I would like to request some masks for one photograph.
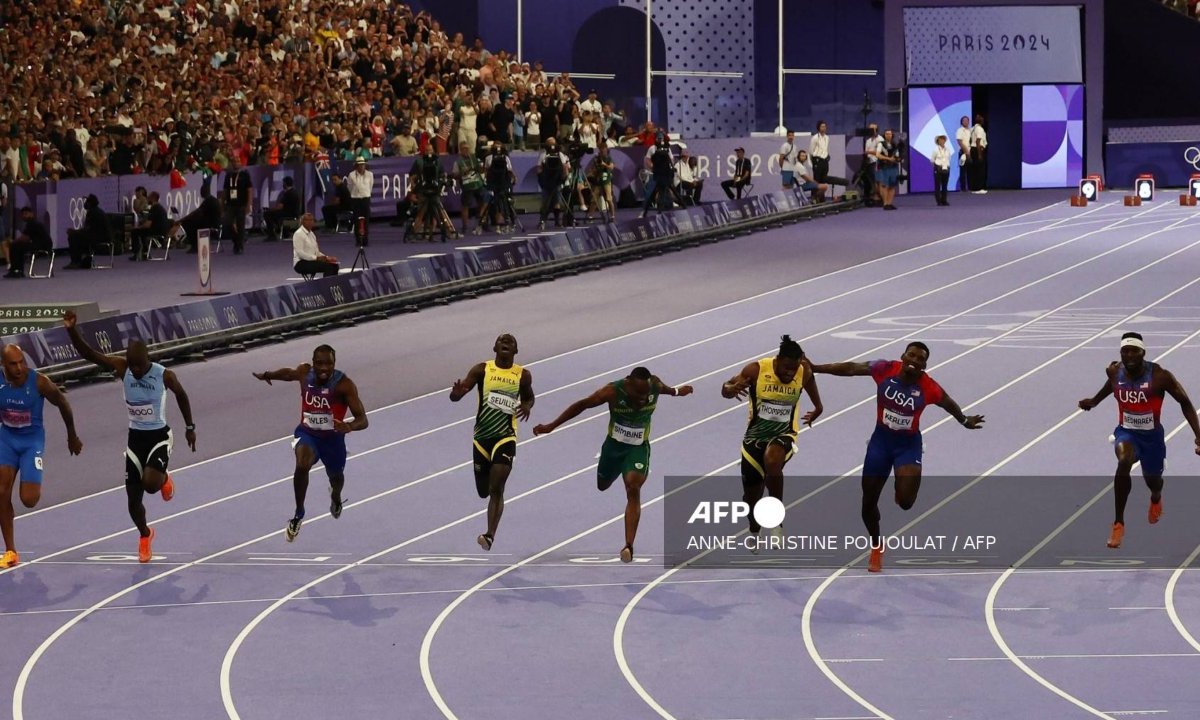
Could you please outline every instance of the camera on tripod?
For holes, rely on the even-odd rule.
[[[577,141],[573,141],[568,144],[566,149],[568,158],[573,165],[578,165],[580,160],[587,155],[593,154],[594,150],[583,142]]]
[[[425,195],[440,195],[448,184],[447,178],[443,174],[439,165],[435,162],[431,162],[423,163],[420,172],[417,177],[417,189],[420,194]]]

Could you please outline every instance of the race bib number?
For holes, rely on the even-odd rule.
[[[130,422],[146,422],[154,419],[155,412],[153,407],[149,404],[135,404],[127,403],[127,411]]]
[[[302,424],[306,427],[315,430],[322,430],[327,431],[333,429],[333,418],[332,414],[326,413],[313,413],[305,412],[303,415]]]
[[[907,431],[912,430],[914,417],[910,415],[899,413],[888,408],[883,408],[883,424],[890,429],[894,430]]]
[[[32,426],[32,412],[29,410],[5,409],[0,416],[0,421],[5,426],[12,428],[26,428]]]
[[[515,415],[520,402],[518,398],[516,397],[493,392],[488,392],[485,402],[485,406],[508,415]]]
[[[615,440],[622,443],[633,445],[640,445],[645,442],[646,428],[634,428],[622,425],[614,422],[610,436]]]
[[[778,423],[783,423],[790,422],[795,406],[790,404],[767,401],[760,402],[758,410],[758,417],[763,420]]]
[[[1153,413],[1137,413],[1123,412],[1121,425],[1125,428],[1133,430],[1152,430],[1155,426]]]

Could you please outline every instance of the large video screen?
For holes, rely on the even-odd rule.
[[[907,75],[909,85],[1082,83],[1081,15],[1079,6],[989,6],[922,8],[904,8]]]
[[[1084,124],[1084,87],[1080,85],[1043,85],[1024,87],[1022,103],[1022,188],[1059,187],[1074,187],[1083,176]]]
[[[947,145],[951,154],[949,187],[952,192],[957,186],[960,170],[955,134],[963,116],[972,117],[972,96],[970,87],[936,87],[932,88],[910,88],[908,102],[909,154],[909,192],[933,192],[932,156],[938,135],[947,135]]]

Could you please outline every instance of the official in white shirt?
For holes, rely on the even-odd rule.
[[[293,254],[294,270],[301,275],[314,275],[319,273],[327,277],[339,274],[339,267],[335,257],[322,254],[319,248],[314,230],[315,224],[314,216],[310,213],[305,213],[301,219],[301,225],[293,235]]]
[[[785,189],[791,189],[795,182],[795,175],[797,155],[800,149],[795,144],[795,137],[794,130],[787,130],[785,143],[781,147],[779,151],[778,158],[781,172],[782,186]]]
[[[355,160],[355,169],[345,177],[345,182],[350,192],[351,200],[350,206],[355,218],[361,217],[370,219],[370,207],[374,181],[373,173],[367,169],[366,159],[360,156]]]
[[[814,180],[818,183],[824,183],[829,176],[829,137],[827,133],[828,127],[824,120],[819,120],[816,127],[817,132],[811,138],[808,152],[812,166]]]
[[[944,135],[938,135],[935,140],[936,144],[932,154],[931,160],[933,165],[934,181],[934,193],[937,206],[948,206],[947,192],[950,173],[950,150],[947,144],[948,138]]]
[[[864,171],[862,175],[865,199],[865,205],[869,207],[880,204],[879,190],[876,181],[876,172],[878,165],[876,154],[879,145],[883,140],[878,131],[878,124],[870,123],[867,128],[867,138],[864,143],[864,154],[863,163]]]
[[[969,175],[971,131],[969,116],[961,116],[960,125],[956,132],[956,139],[959,167],[963,169],[960,172],[957,189],[965,191],[970,190],[970,182]]]
[[[971,186],[973,194],[986,194],[987,170],[987,135],[983,126],[984,118],[978,113],[975,117],[975,123],[970,132],[971,165],[972,171]]]

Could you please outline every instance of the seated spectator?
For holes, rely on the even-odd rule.
[[[745,157],[744,148],[739,147],[735,149],[736,159],[732,178],[722,182],[721,187],[730,199],[734,199],[736,190],[736,198],[741,198],[743,188],[750,184],[752,179],[752,166],[750,161]]]
[[[810,159],[806,150],[800,149],[797,154],[797,159],[794,170],[798,184],[803,191],[811,193],[814,202],[822,202],[828,189],[828,184],[816,182]]]
[[[325,228],[331,230],[336,229],[337,221],[337,214],[345,212],[352,212],[350,192],[342,177],[337,175],[331,175],[333,190],[329,203],[323,205],[322,211]]]
[[[299,194],[294,187],[294,181],[292,177],[283,177],[283,190],[269,208],[263,212],[263,216],[267,241],[275,241],[281,230],[282,223],[286,220],[296,220],[301,216],[302,208],[302,202]]]
[[[318,246],[316,235],[313,231],[315,224],[315,217],[310,213],[305,213],[301,219],[301,225],[293,235],[293,252],[294,270],[301,275],[314,275],[319,273],[326,277],[337,275],[340,270],[335,257],[322,254]]]
[[[65,269],[89,269],[92,265],[92,256],[97,245],[110,242],[108,217],[100,207],[99,198],[93,194],[88,196],[84,203],[85,215],[81,229],[67,229],[68,244],[71,260]]]
[[[21,209],[21,219],[24,224],[22,229],[12,241],[6,240],[0,243],[10,268],[4,277],[11,278],[25,278],[24,269],[25,258],[28,254],[34,252],[47,252],[52,249],[53,244],[46,226],[36,219],[34,211],[29,206]],[[95,196],[89,196],[89,200]]]
[[[193,254],[197,252],[197,234],[199,230],[218,228],[221,222],[221,209],[219,200],[212,195],[210,185],[206,181],[200,189],[201,203],[196,209],[178,221],[178,225],[184,230],[188,248],[187,252]]]
[[[678,165],[678,175],[682,196],[689,199],[695,205],[700,205],[703,186],[703,181],[699,176],[697,158],[688,154],[685,149]]]
[[[148,260],[149,239],[154,237],[165,238],[169,232],[171,224],[167,213],[160,201],[160,197],[158,191],[152,191],[148,195],[149,205],[145,214],[138,216],[138,221],[131,233],[132,247],[132,253],[129,258],[131,261]]]

